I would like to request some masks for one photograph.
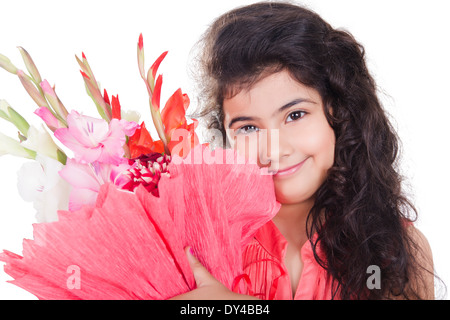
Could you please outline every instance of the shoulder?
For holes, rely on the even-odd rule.
[[[431,255],[431,248],[427,239],[423,233],[417,228],[412,224],[411,223],[408,227],[407,225],[407,231],[411,238],[428,250]]]
[[[416,258],[420,259],[421,261],[426,262],[429,266],[433,267],[433,263],[432,252],[431,247],[427,239],[423,233],[417,228],[413,225],[411,223],[411,225],[407,227],[407,232],[409,236],[417,246],[416,254]]]
[[[416,266],[414,274],[415,281],[413,283],[414,288],[419,294],[419,295],[425,299],[434,299],[434,270],[432,252],[431,247],[426,237],[418,228],[411,224],[412,225],[407,226],[407,232],[413,244],[412,250],[411,254]]]

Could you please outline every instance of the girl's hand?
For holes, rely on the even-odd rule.
[[[171,300],[241,300],[245,299],[249,300],[251,299],[258,300],[255,297],[243,295],[235,293],[230,290],[211,275],[207,270],[193,255],[190,250],[190,246],[185,249],[187,257],[196,282],[197,288],[189,292],[171,298]]]

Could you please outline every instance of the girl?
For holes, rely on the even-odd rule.
[[[236,148],[250,157],[256,157],[261,166],[268,166],[272,172],[276,196],[282,206],[275,218],[256,233],[254,240],[244,248],[244,271],[249,282],[239,284],[239,291],[248,295],[238,295],[228,290],[210,275],[187,250],[198,288],[177,298],[215,299],[247,298],[282,299],[434,299],[433,267],[430,247],[426,239],[412,224],[417,210],[402,193],[400,176],[397,171],[398,139],[376,95],[376,85],[366,66],[363,47],[347,32],[336,30],[314,13],[296,5],[278,2],[263,2],[236,9],[219,17],[208,30],[203,40],[204,50],[201,61],[205,103],[200,113],[209,128],[222,131],[226,146]],[[261,139],[263,133],[280,137],[278,141]]]

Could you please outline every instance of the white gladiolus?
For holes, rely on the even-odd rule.
[[[60,210],[68,210],[69,196],[71,188],[69,184],[59,176],[59,172],[64,166],[56,160],[40,155],[36,155],[36,161],[24,164],[18,172],[18,188],[20,196],[26,201],[32,202],[36,212],[36,218],[37,222],[51,222],[58,220],[57,213]]]
[[[58,156],[57,153],[58,147],[50,135],[46,130],[44,126],[42,125],[40,130],[32,126],[28,129],[28,136],[26,141],[22,142],[22,145],[27,148],[36,151],[37,154],[49,157],[58,160]]]
[[[140,118],[140,114],[136,111],[132,110],[129,111],[123,110],[121,112],[121,118],[126,120],[130,122],[140,123],[139,122]]]
[[[26,148],[18,141],[12,138],[5,135],[0,132],[0,156],[7,154],[10,154],[16,156],[33,159],[35,158],[36,154],[35,152]]]

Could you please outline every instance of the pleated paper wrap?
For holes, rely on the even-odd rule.
[[[0,254],[0,260],[6,262],[4,270],[13,278],[11,282],[35,295],[40,299],[165,299],[195,289],[195,282],[184,251],[185,246],[191,246],[200,262],[221,282],[232,290],[234,280],[242,274],[242,247],[256,231],[276,214],[280,206],[275,197],[271,175],[265,174],[256,164],[244,163],[233,151],[218,149],[211,151],[206,146],[198,146],[186,159],[174,158],[170,166],[171,178],[163,177],[159,184],[159,199],[140,187],[133,193],[117,189],[112,185],[102,185],[95,207],[86,207],[74,212],[59,212],[58,222],[34,224],[34,240],[24,240],[22,257],[6,250]]]

